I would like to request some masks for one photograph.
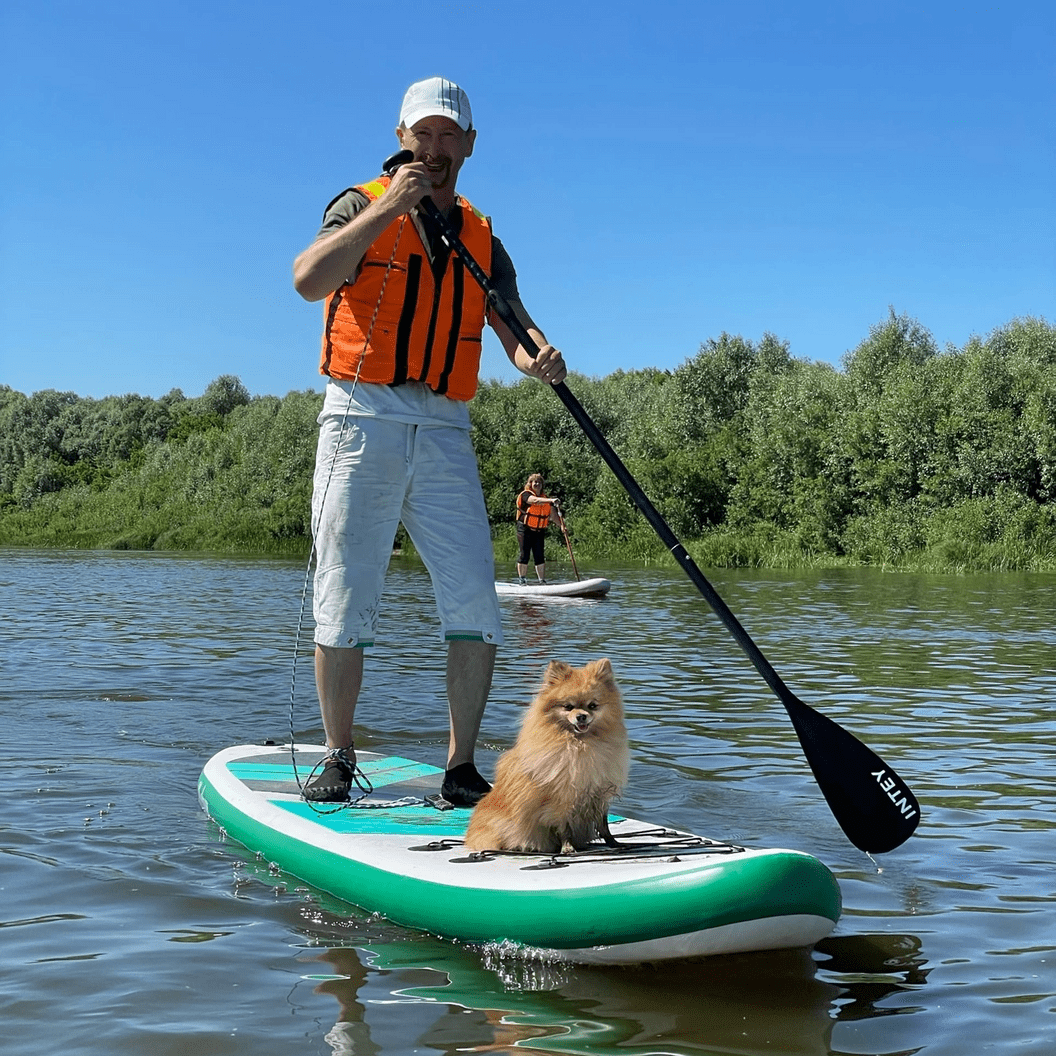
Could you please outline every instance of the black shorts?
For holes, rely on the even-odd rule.
[[[518,564],[528,564],[529,554],[533,557],[535,565],[541,565],[545,563],[544,552],[545,529],[535,529],[519,524],[517,528],[517,533],[519,549]]]

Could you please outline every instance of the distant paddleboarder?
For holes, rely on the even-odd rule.
[[[545,482],[541,473],[532,473],[528,478],[524,488],[517,496],[516,528],[518,544],[517,574],[521,585],[526,585],[529,556],[533,559],[538,582],[545,585],[545,534],[552,511],[560,516],[560,504],[558,499],[546,496],[543,490]]]

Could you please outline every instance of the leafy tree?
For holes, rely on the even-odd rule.
[[[726,333],[708,342],[675,370],[617,371],[603,379],[571,375],[568,386],[682,541],[704,562],[740,565],[849,560],[921,568],[1056,569],[1056,328],[1039,318],[1016,319],[983,338],[940,352],[920,323],[891,311],[838,368],[791,357],[787,344],[767,333],[758,344]],[[236,376],[222,375],[195,399],[175,389],[158,400],[132,395],[87,399],[49,389],[27,396],[0,385],[0,544],[307,552],[310,545],[310,504],[319,392],[252,398]],[[561,496],[579,554],[606,560],[672,560],[562,403],[546,386],[526,378],[511,385],[485,382],[469,411],[484,491],[499,556],[513,548],[514,496],[530,472],[543,471],[551,493]]]
[[[743,529],[754,523],[770,523],[782,532],[797,533],[805,550],[839,552],[838,537],[850,505],[848,467],[838,442],[838,424],[842,413],[843,379],[827,364],[795,361],[780,373],[765,375],[754,383],[746,413],[748,452],[731,497],[730,523]]]

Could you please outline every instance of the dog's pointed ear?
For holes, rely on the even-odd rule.
[[[568,679],[572,672],[571,666],[564,662],[555,660],[550,662],[546,670],[544,677],[544,685],[555,685]]]
[[[592,664],[596,677],[603,679],[612,680],[614,679],[611,663],[607,657],[596,661]]]

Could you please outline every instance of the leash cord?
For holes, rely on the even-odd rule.
[[[317,554],[316,541],[317,527],[313,517],[311,545],[302,586],[295,636],[291,669],[289,707],[290,754],[294,777],[303,799],[305,784],[312,779],[325,761],[344,749],[333,749],[314,766],[303,784],[297,768],[294,722],[297,667],[304,621],[307,595],[313,564]],[[319,523],[322,524],[322,516],[341,445],[344,437],[361,369],[365,359],[408,214],[404,214],[401,218],[368,329],[364,337],[364,344],[352,382],[319,504]],[[329,810],[320,809],[310,800],[304,799],[317,814],[331,814],[353,806],[374,790],[370,782],[357,764],[351,768],[353,780],[361,795]],[[389,804],[369,804],[370,806],[405,805],[401,802]]]

